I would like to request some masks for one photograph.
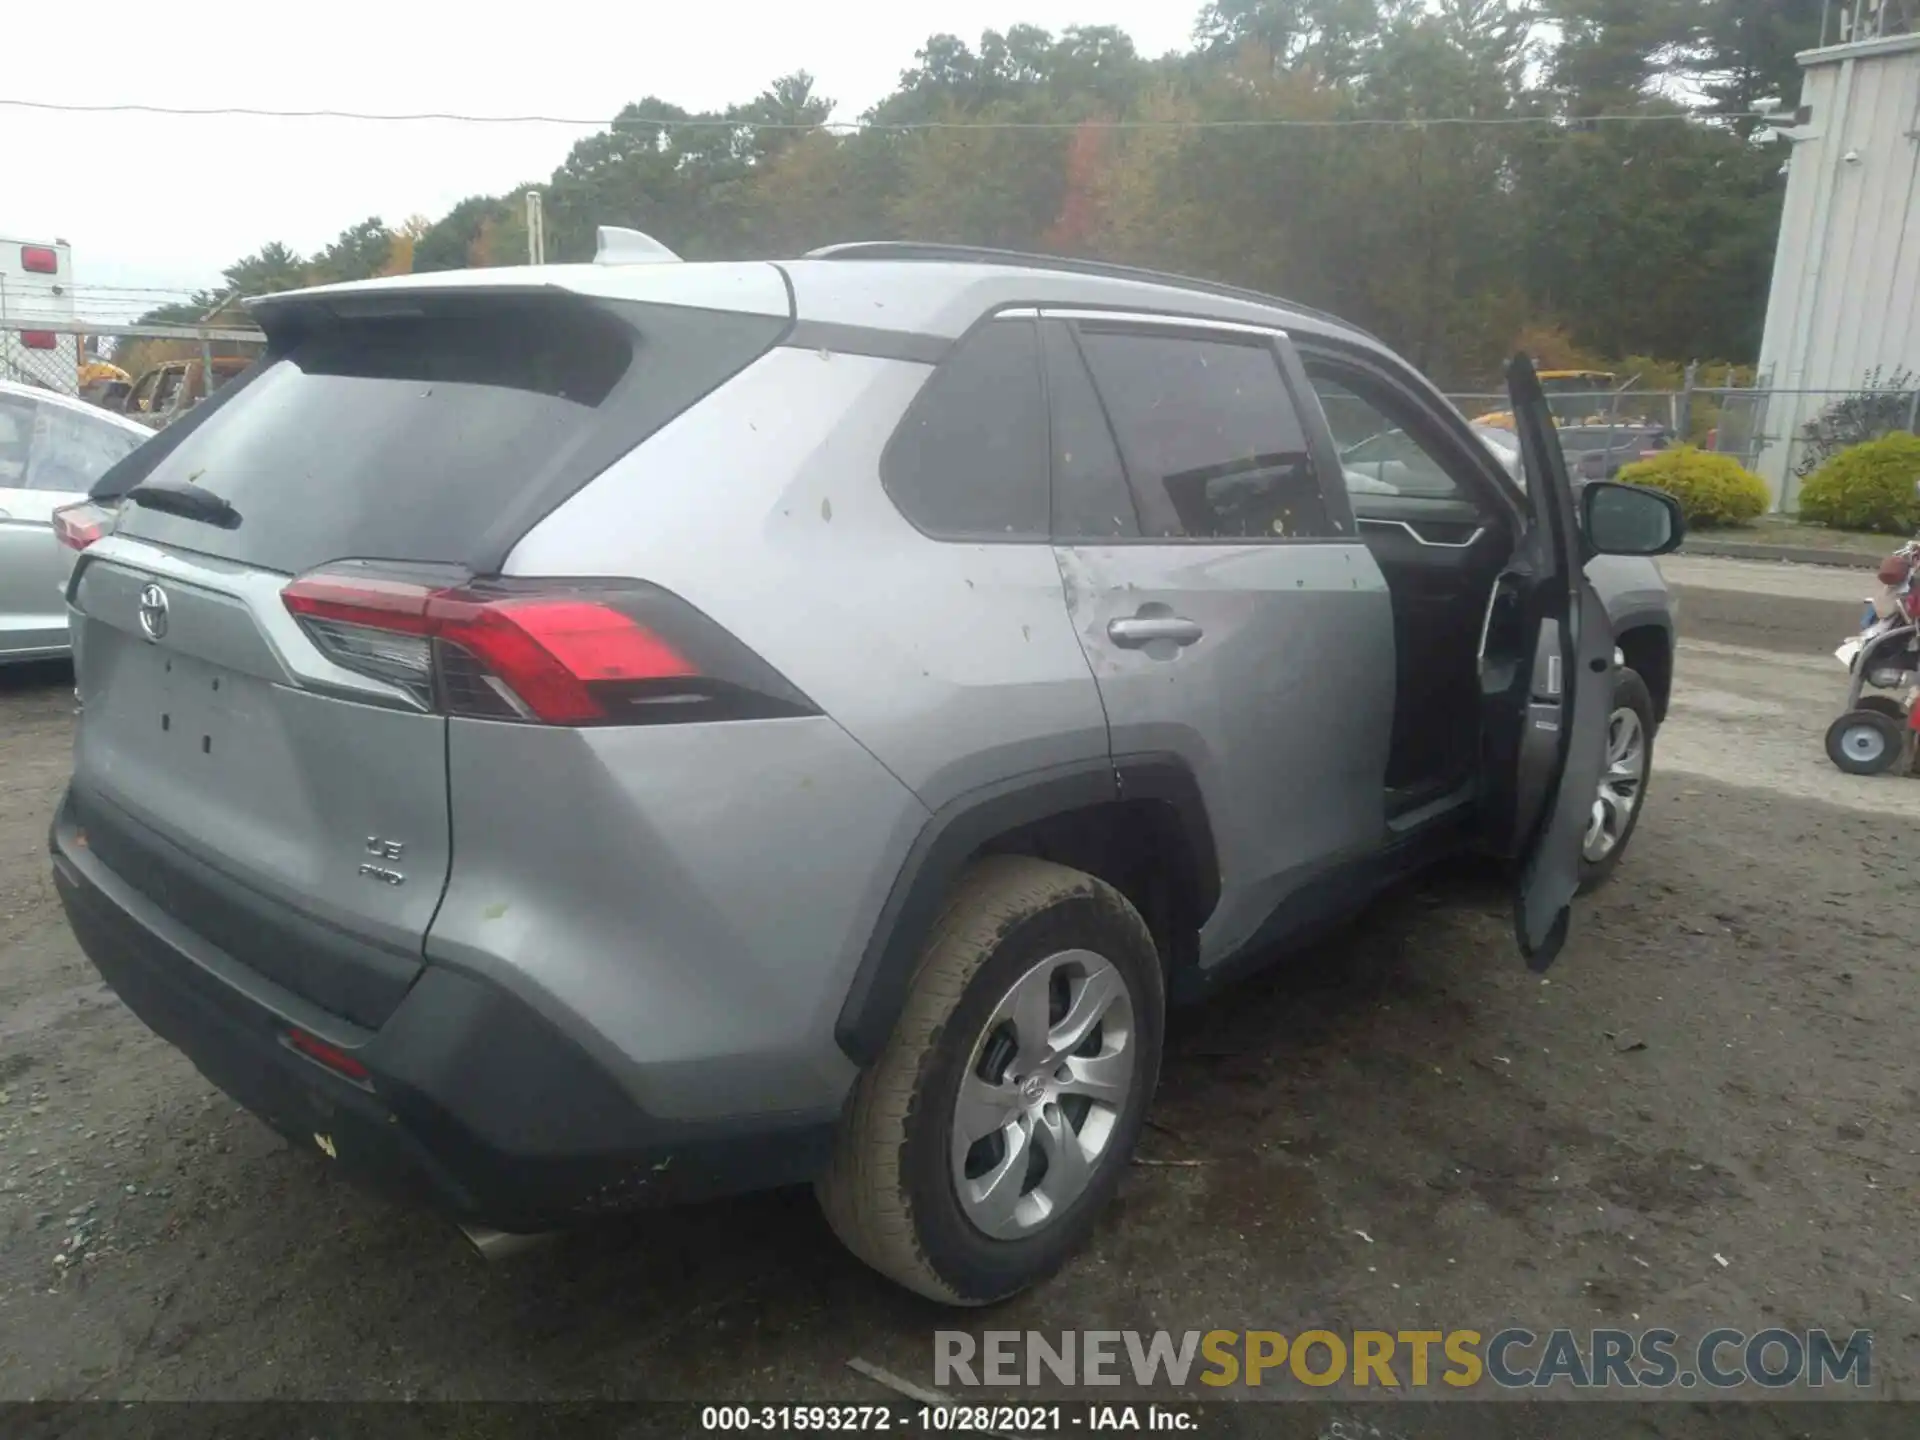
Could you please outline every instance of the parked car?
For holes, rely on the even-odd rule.
[[[91,487],[113,463],[150,437],[144,428],[47,389],[0,381],[0,663],[60,657],[69,652],[69,621],[62,588],[76,554],[55,539],[55,510],[87,500]]]
[[[166,361],[147,370],[119,402],[119,409],[130,418],[153,429],[160,429],[175,421],[243,371],[252,362],[244,357],[216,356],[212,359],[212,382],[210,391],[206,363],[198,358]]]
[[[1596,479],[1613,480],[1624,466],[1657,453],[1673,444],[1672,432],[1665,426],[1654,422],[1624,419],[1617,422],[1561,427],[1559,432],[1562,446],[1577,483]]]
[[[1636,825],[1672,661],[1671,607],[1651,562],[1601,596],[1582,570],[1594,552],[1663,553],[1679,540],[1678,508],[1651,490],[1592,484],[1578,514],[1542,392],[1523,360],[1512,371],[1524,490],[1425,377],[1339,319],[1239,289],[1112,266],[938,246],[869,244],[778,263],[600,263],[404,277],[260,299],[270,361],[137,453],[95,496],[119,521],[82,554],[72,590],[81,639],[75,772],[52,832],[53,876],[78,939],[126,1004],[238,1100],[353,1177],[437,1205],[478,1235],[537,1232],[646,1203],[812,1181],[839,1237],[881,1273],[942,1303],[990,1302],[1040,1279],[1086,1239],[1126,1167],[1157,1080],[1166,1007],[1216,991],[1437,858],[1477,849],[1514,863],[1516,946],[1539,969],[1560,951],[1576,890],[1615,869]],[[1418,437],[1420,493],[1349,492],[1322,406]]]

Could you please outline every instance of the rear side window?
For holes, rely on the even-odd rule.
[[[140,479],[198,485],[228,501],[240,520],[228,529],[138,506],[129,506],[118,529],[128,535],[291,574],[343,557],[473,564],[508,531],[516,535],[657,428],[771,347],[785,326],[778,318],[656,307],[606,305],[547,296],[423,302],[426,311],[381,318],[310,321],[307,333],[281,345],[252,381],[223,399]]]
[[[890,498],[912,524],[935,539],[1042,540],[1048,533],[1048,420],[1035,321],[1026,317],[994,320],[974,331],[945,359],[913,401],[882,456],[882,479]]]
[[[1143,532],[1157,536],[1232,540],[1312,538],[1334,535],[1303,423],[1284,382],[1273,349],[1261,339],[1086,327],[1081,332],[1082,348],[1114,428],[1139,506]]]

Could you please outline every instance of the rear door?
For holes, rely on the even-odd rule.
[[[1527,478],[1528,526],[1511,562],[1495,583],[1480,641],[1486,800],[1484,811],[1491,848],[1517,860],[1514,931],[1531,969],[1544,970],[1557,958],[1569,930],[1571,901],[1578,886],[1582,840],[1601,774],[1613,681],[1614,636],[1604,607],[1584,573],[1584,543],[1577,521],[1574,493],[1547,401],[1529,359],[1517,355],[1508,367],[1509,389]]]
[[[1054,433],[1053,497],[1055,546],[1071,614],[1105,706],[1114,754],[1174,756],[1192,772],[1204,797],[1221,869],[1220,900],[1201,937],[1203,965],[1236,951],[1291,896],[1308,892],[1339,863],[1377,850],[1384,836],[1384,782],[1393,714],[1394,638],[1385,579],[1356,533],[1330,441],[1285,337],[1255,329],[1143,317],[1055,314],[1042,319]]]

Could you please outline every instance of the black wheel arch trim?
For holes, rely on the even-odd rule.
[[[1186,840],[1197,872],[1199,920],[1211,913],[1220,889],[1217,853],[1201,790],[1187,763],[1170,754],[1149,753],[1070,763],[1025,773],[965,792],[933,812],[916,837],[884,902],[836,1021],[835,1038],[844,1053],[863,1068],[878,1059],[902,1010],[922,946],[937,917],[941,901],[967,862],[994,838],[1036,822],[1101,805],[1137,800],[1161,801],[1172,810]]]
[[[1655,608],[1641,608],[1610,617],[1616,644],[1626,655],[1627,664],[1637,669],[1647,686],[1653,703],[1656,727],[1664,722],[1671,698],[1673,670],[1677,647],[1677,636],[1674,618],[1668,611]],[[1662,644],[1656,663],[1652,664],[1630,652],[1639,647],[1625,644],[1627,636],[1636,633],[1658,633]],[[1636,658],[1642,659],[1642,665],[1633,666]]]

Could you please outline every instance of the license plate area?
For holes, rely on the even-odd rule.
[[[143,665],[150,697],[143,707],[149,740],[143,748],[159,757],[185,762],[196,754],[206,759],[224,758],[232,727],[232,715],[236,678],[190,657],[149,649]]]

